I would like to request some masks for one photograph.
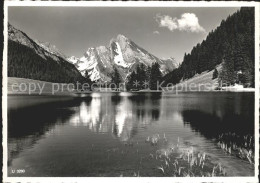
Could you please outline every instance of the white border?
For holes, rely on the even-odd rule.
[[[4,1],[4,40],[3,63],[3,85],[2,92],[3,90],[2,103],[3,125],[3,143],[2,141],[3,149],[3,182],[30,182],[28,183],[39,182],[95,182],[112,181],[115,183],[124,181],[126,183],[134,181],[137,183],[142,182],[166,182],[192,182],[190,183],[203,182],[258,182],[258,176],[259,172],[258,167],[259,161],[259,78],[259,8],[259,3],[255,2],[206,2],[161,2],[157,1],[147,2],[136,1],[132,2],[128,1],[124,2],[119,1],[115,2],[91,1],[92,2],[80,1],[56,1],[52,2],[48,1],[8,1]],[[83,7],[81,6],[90,7],[237,7],[246,6],[255,7],[255,78],[255,177],[195,177],[191,178],[185,177],[165,177],[160,178],[156,177],[150,178],[146,177],[134,178],[125,178],[117,177],[113,178],[89,177],[7,177],[7,42],[7,32],[8,6],[64,6]]]
[[[151,1],[147,2],[141,1],[118,1],[114,2],[104,1],[88,1],[90,2],[82,1],[52,1],[54,2],[48,1],[34,1],[36,2],[28,1],[7,1],[4,5],[11,6],[64,6],[83,7],[81,6],[90,7],[231,7],[252,6],[256,6],[260,3],[254,2],[244,2],[230,1],[232,2],[221,1],[215,2],[217,1],[211,2],[193,2],[195,1],[188,2],[180,1],[176,2],[172,1],[166,1],[162,2],[158,1]]]

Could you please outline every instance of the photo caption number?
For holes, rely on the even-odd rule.
[[[22,174],[25,173],[25,169],[18,169],[16,170],[12,169],[11,172],[12,173]]]

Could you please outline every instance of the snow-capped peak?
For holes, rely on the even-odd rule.
[[[122,40],[127,41],[129,39],[127,37],[121,34],[118,34],[117,36],[117,40]]]
[[[79,71],[85,76],[86,70],[91,80],[94,81],[100,80],[104,82],[108,82],[111,81],[111,77],[115,71],[115,68],[117,68],[122,78],[126,79],[129,73],[136,69],[135,65],[141,63],[147,66],[151,66],[152,64],[156,62],[160,64],[163,75],[169,72],[175,68],[173,58],[167,59],[160,59],[146,51],[146,50],[136,44],[131,40],[125,36],[121,34],[111,39],[109,44],[107,47],[105,46],[92,47],[87,49],[83,56],[76,60],[74,62]],[[73,58],[70,59],[73,60]]]

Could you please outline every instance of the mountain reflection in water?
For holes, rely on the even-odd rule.
[[[217,161],[222,162],[224,166],[230,167],[230,175],[248,176],[253,174],[253,168],[247,163],[226,154],[218,148],[214,139],[224,133],[235,133],[241,135],[249,134],[254,136],[254,93],[223,93],[181,93],[177,95],[164,93],[95,93],[83,96],[62,98],[43,96],[8,96],[8,169],[22,168],[26,165],[26,174],[20,176],[119,176],[119,171],[131,171],[135,169],[140,158],[150,154],[158,149],[165,148],[165,143],[154,147],[145,142],[146,137],[159,133],[161,137],[166,136],[169,144],[176,144],[179,138],[185,144],[192,146],[198,150],[207,153]],[[143,173],[148,176],[153,176],[157,175],[152,165],[147,165]],[[129,153],[125,156],[108,156],[108,152],[118,151],[122,154]],[[134,143],[133,148],[124,145],[129,142]]]
[[[84,101],[81,102],[78,108],[76,108],[74,113],[69,120],[70,124],[74,126],[87,126],[92,132],[101,133],[111,133],[121,141],[126,141],[130,140],[137,131],[138,128],[147,126],[154,121],[158,120],[160,116],[160,106],[159,101],[161,94],[157,93],[150,96],[144,95],[139,95],[121,96],[117,94],[110,96],[101,96],[97,94],[93,97],[90,103],[88,104]]]

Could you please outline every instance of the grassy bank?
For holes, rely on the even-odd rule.
[[[166,87],[162,88],[166,91],[173,91],[184,92],[201,91],[221,91],[240,92],[252,92],[256,90],[253,88],[244,88],[238,87],[236,86],[241,86],[243,85],[238,85],[227,87],[223,87],[220,89],[222,90],[218,89],[219,84],[218,83],[218,78],[214,79],[212,79],[214,70],[210,70],[212,71],[205,71],[199,74],[197,74],[193,77],[189,79],[183,80],[182,79],[180,83],[173,86]],[[219,65],[216,67],[219,72],[222,68],[222,67],[223,66]]]
[[[195,150],[192,146],[188,147],[181,144],[179,138],[177,144],[173,144],[169,145],[165,148],[158,150],[154,153],[149,154],[149,158],[151,161],[155,161],[157,165],[156,168],[161,174],[162,176],[185,177],[199,177],[226,176],[226,172],[224,167],[219,163],[212,163],[210,156],[206,152],[202,152]],[[145,142],[155,147],[158,143],[168,144],[166,136],[161,137],[157,134],[147,138]]]
[[[73,94],[69,91],[68,90],[65,83],[54,83],[43,81],[28,79],[24,78],[8,77],[7,90],[8,88],[8,95],[54,95],[52,94],[59,95],[71,95]],[[59,91],[58,89],[59,87]]]
[[[132,177],[151,177],[149,176],[158,177],[206,177],[225,176],[229,176],[226,172],[226,168],[219,162],[213,161],[210,155],[205,152],[199,151],[191,146],[187,146],[182,143],[182,139],[178,140],[177,144],[169,144],[166,137],[161,137],[158,133],[144,139],[145,143],[144,146],[152,146],[150,153],[145,154],[139,154],[138,158],[131,161],[136,162],[136,169],[131,169],[121,170],[118,172],[122,172],[117,176]],[[124,142],[125,148],[121,149],[117,148],[110,149],[106,151],[108,159],[113,157],[128,156],[132,154],[138,155],[138,142],[132,141],[131,140]]]
[[[139,177],[153,176],[160,177],[218,177],[231,176],[227,173],[229,172],[228,168],[233,168],[231,167],[226,167],[223,163],[219,162],[208,154],[207,152],[202,152],[192,146],[187,145],[182,143],[182,139],[178,138],[178,142],[175,144],[171,144],[164,135],[154,134],[144,139],[146,146],[152,146],[153,150],[148,154],[144,155],[140,155],[139,159],[137,161],[137,165],[135,170],[130,170],[122,172],[120,176],[132,177],[130,176]],[[253,165],[254,159],[253,154],[242,152],[238,149],[248,149],[253,147],[253,137],[249,136],[237,137],[233,134],[232,136],[235,138],[240,138],[242,144],[236,143],[236,151],[234,147],[234,152],[230,153],[230,155],[234,155],[242,159],[247,160]],[[120,152],[122,151],[116,148],[107,151],[108,157],[117,156],[129,154],[131,151],[138,154],[138,149],[134,146],[138,146],[138,142],[130,141],[123,142],[125,146],[130,149]],[[219,144],[225,144],[220,139],[228,138],[231,145],[232,139],[229,134],[224,134],[219,136]],[[228,153],[229,145],[226,152],[225,147],[223,153]]]
[[[216,77],[216,79],[212,79],[214,70],[210,71],[205,71],[200,74],[197,74],[193,77],[189,79],[185,80],[183,80],[178,84],[172,87],[166,87],[163,89],[167,91],[171,90],[176,91],[176,90],[181,91],[190,91],[194,90],[198,91],[213,90],[218,86],[218,81]],[[218,66],[217,69],[219,70],[221,66]],[[206,84],[206,88],[205,86]]]
[[[239,135],[235,133],[224,133],[220,135],[219,135],[217,139],[218,146],[226,153],[233,155],[239,158],[247,161],[251,164],[254,164],[254,147],[255,149],[254,142],[254,136],[247,134],[249,135]]]

